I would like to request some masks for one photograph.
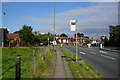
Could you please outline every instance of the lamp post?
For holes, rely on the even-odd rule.
[[[55,0],[54,1],[54,43],[53,41],[54,45],[54,51],[55,49]]]

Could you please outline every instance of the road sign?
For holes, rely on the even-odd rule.
[[[49,42],[49,37],[48,40]]]
[[[72,31],[76,31],[77,29],[77,20],[71,20],[70,23],[70,30]]]
[[[56,39],[58,39],[58,36],[56,36]]]
[[[103,41],[105,39],[105,35],[103,35],[102,37]]]

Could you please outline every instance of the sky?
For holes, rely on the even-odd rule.
[[[103,35],[107,35],[105,36],[109,37],[109,30],[108,26],[111,25],[117,25],[118,23],[118,3],[116,2],[56,2],[55,9],[55,33],[61,35],[59,34],[63,33],[67,34],[69,37],[73,37],[75,32],[71,32],[70,29],[70,20],[75,19],[78,21],[77,24],[77,28],[79,33],[83,33],[87,36],[96,38],[101,36]],[[54,15],[54,3],[52,2],[5,2],[5,0],[2,4],[2,11],[6,13],[6,15],[2,15],[2,27],[8,28],[11,34],[12,33],[22,28],[22,26],[26,24],[27,25],[32,26],[34,32],[35,31],[39,31],[42,33],[49,33],[47,32],[53,33]]]

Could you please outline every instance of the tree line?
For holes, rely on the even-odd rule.
[[[48,41],[48,37],[50,41],[53,41],[54,37],[54,35],[49,32],[47,33],[49,34],[44,34],[44,35],[38,32],[37,31],[33,32],[33,28],[30,26],[24,25],[21,30],[13,32],[16,33],[20,34],[19,35],[19,36],[24,43],[35,44],[43,43],[47,43]],[[110,31],[109,34],[110,34],[109,41],[107,37],[105,38],[104,42],[106,46],[120,46],[120,25],[113,26],[111,25],[109,26],[108,26]],[[88,36],[84,36],[84,34],[82,33],[77,33],[78,37],[84,37],[89,39],[89,37]],[[59,36],[62,37],[69,37],[65,34],[63,33]],[[100,36],[101,41],[103,42],[102,38]],[[74,34],[74,37],[76,37],[76,34]],[[85,42],[90,43],[88,41]]]
[[[111,25],[109,26],[108,26],[110,31],[110,33],[109,31],[110,37],[108,41],[107,40],[107,45],[114,46],[119,46],[120,48],[120,25],[116,25],[116,26]]]
[[[30,26],[24,25],[21,30],[13,32],[19,34],[20,39],[25,43],[23,44],[34,44],[47,43],[48,41],[48,37],[50,41],[53,41],[54,35],[49,33],[48,31],[48,34],[44,34],[44,35],[38,32],[37,31],[33,32],[33,28]]]

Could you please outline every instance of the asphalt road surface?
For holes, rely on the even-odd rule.
[[[118,78],[118,54],[120,54],[120,53],[113,52],[101,50],[99,48],[95,47],[88,48],[86,47],[78,47],[78,53],[79,57],[83,59],[84,61],[90,65],[95,69],[106,78]],[[63,49],[73,51],[71,52],[76,53],[76,47],[74,46],[69,46],[65,45],[64,44]]]

